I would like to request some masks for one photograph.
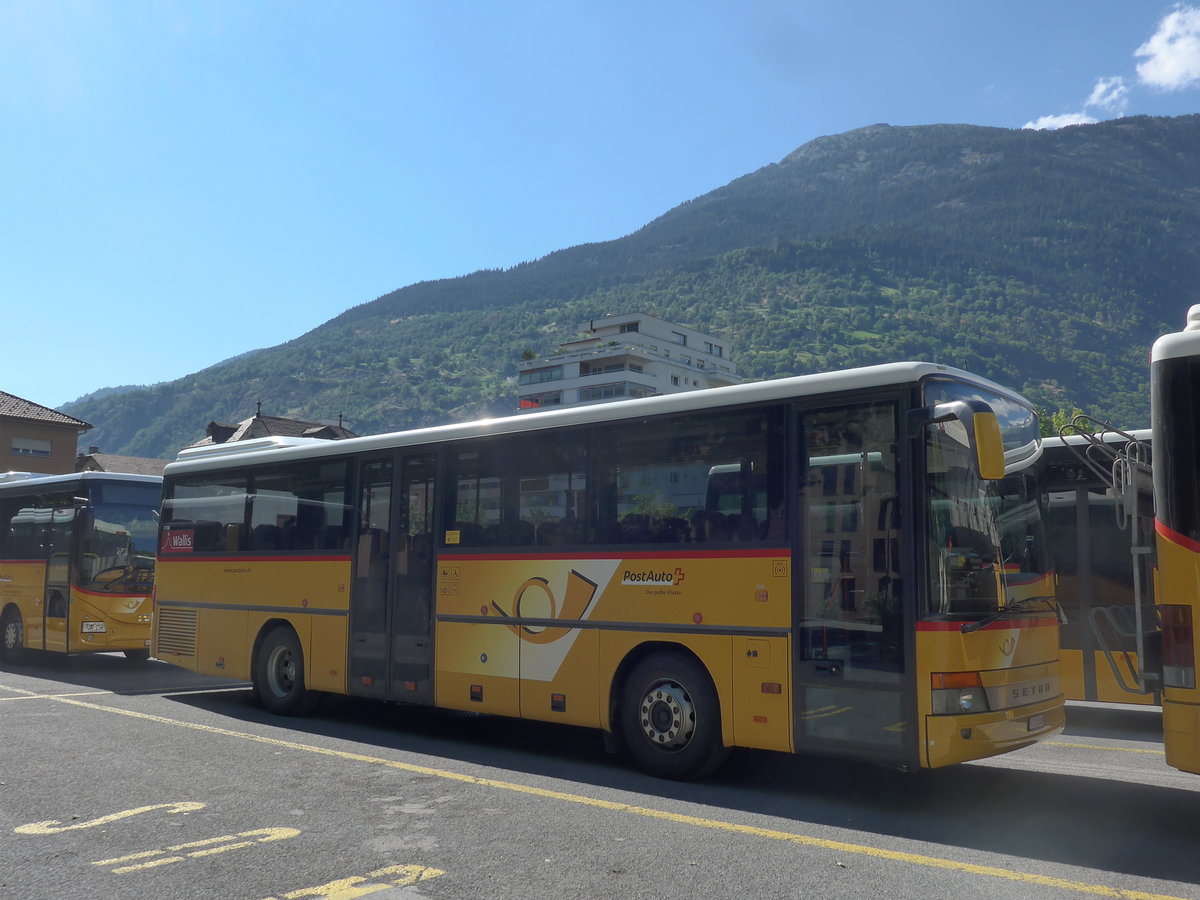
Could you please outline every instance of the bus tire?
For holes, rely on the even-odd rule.
[[[291,716],[306,715],[314,710],[320,698],[319,693],[306,689],[303,651],[298,638],[293,629],[284,624],[271,629],[262,642],[256,657],[253,675],[254,690],[265,709],[276,715]]]
[[[22,662],[24,657],[24,639],[23,620],[19,610],[14,607],[9,607],[0,619],[0,657],[5,663],[14,664]]]
[[[144,648],[127,649],[123,651],[127,661],[139,663],[148,661],[150,657],[150,653],[149,649]]]
[[[657,652],[642,659],[633,666],[625,680],[620,715],[622,737],[631,757],[642,770],[659,777],[676,780],[695,780],[709,775],[723,763],[729,753],[723,742],[719,699],[712,681],[704,667],[692,657],[677,652]]]

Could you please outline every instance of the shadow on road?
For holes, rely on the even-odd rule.
[[[16,676],[47,680],[126,695],[147,694],[162,694],[180,691],[206,690],[247,686],[242,682],[197,674],[157,660],[131,661],[119,653],[98,653],[69,656],[35,651],[25,651],[25,661],[19,665],[0,664],[0,671]]]
[[[1200,812],[1200,792],[1091,777],[972,765],[906,774],[845,761],[739,750],[715,778],[694,785],[662,781],[633,770],[623,758],[605,754],[599,732],[577,728],[342,698],[309,719],[283,719],[266,714],[245,691],[174,695],[172,700],[245,722],[249,731],[286,730],[285,739],[303,743],[305,734],[356,742],[374,747],[357,751],[393,759],[392,751],[429,756],[416,762],[436,768],[454,762],[505,769],[513,772],[574,782],[565,792],[593,793],[587,788],[611,789],[783,819],[795,824],[763,823],[768,827],[804,832],[808,826],[843,827],[891,838],[927,842],[1170,881],[1200,884],[1200,860],[1189,825]],[[1159,725],[1148,710],[1072,713],[1069,734],[1142,739]]]

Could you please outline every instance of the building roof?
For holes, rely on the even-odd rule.
[[[35,421],[47,424],[68,426],[79,429],[91,429],[93,425],[76,418],[5,392],[0,390],[0,417]]]
[[[168,460],[127,456],[95,452],[78,455],[76,463],[76,471],[98,471],[112,473],[122,473],[157,476],[161,477]]]
[[[256,415],[236,424],[211,421],[206,430],[208,436],[190,446],[201,446],[275,436],[296,437],[300,436],[336,440],[359,436],[342,425],[332,425],[280,417]]]

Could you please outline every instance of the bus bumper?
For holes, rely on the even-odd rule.
[[[1200,705],[1163,700],[1162,706],[1165,755],[1167,764],[1182,771],[1200,774]]]
[[[935,768],[987,757],[1021,748],[1062,732],[1065,726],[1065,700],[1061,695],[1045,701],[1002,711],[956,716],[926,716],[926,767]]]

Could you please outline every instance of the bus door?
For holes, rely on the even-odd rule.
[[[422,703],[432,702],[432,634],[431,621],[433,586],[432,524],[435,463],[434,455],[397,455],[364,459],[359,464],[358,525],[354,550],[354,586],[351,601],[348,693]]]
[[[795,570],[796,672],[795,742],[797,749],[879,758],[902,757],[912,725],[905,690],[904,590],[901,575],[901,521],[897,498],[896,446],[898,441],[896,404],[889,402],[874,402],[801,411],[799,424],[798,541]]]
[[[45,532],[46,556],[46,576],[43,609],[43,649],[66,652],[70,649],[69,615],[71,591],[72,547],[75,513],[74,508],[57,508],[52,510],[50,522]]]

